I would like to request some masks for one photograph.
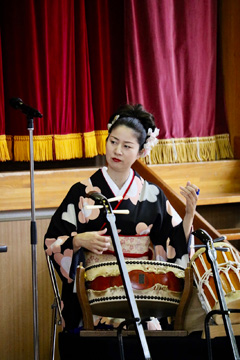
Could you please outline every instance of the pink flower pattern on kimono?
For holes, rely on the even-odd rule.
[[[94,220],[95,219],[99,216],[100,212],[100,210],[98,209],[86,209],[85,206],[88,205],[94,205],[94,200],[93,200],[89,198],[85,198],[81,196],[79,202],[79,207],[80,211],[78,215],[79,222],[82,223],[86,223],[90,220]]]
[[[140,194],[143,186],[143,182],[144,182],[142,178],[137,178],[139,177],[135,176],[134,180],[129,190],[124,199],[126,199],[124,200],[130,199],[133,204],[136,205],[139,199]]]
[[[61,273],[68,279],[68,283],[69,282],[73,281],[69,277],[67,272],[67,277],[66,274],[66,264],[70,262],[69,270],[70,268],[72,259],[73,251],[69,249],[68,249],[64,251],[64,255],[61,254],[61,245],[70,237],[68,236],[61,236],[56,239],[52,238],[46,238],[45,243],[47,247],[45,251],[47,255],[52,256],[50,255],[54,254],[54,260],[59,264]],[[77,235],[77,232],[73,232],[72,231],[71,236],[73,236]],[[64,260],[62,260],[64,256],[65,256]],[[67,258],[65,255],[67,254]]]
[[[170,244],[170,239],[168,238],[166,243],[167,253],[167,257],[168,259],[172,259],[176,256],[176,252],[175,248],[168,244]]]
[[[161,261],[166,261],[169,259],[173,259],[176,255],[176,251],[174,247],[170,245],[170,239],[168,238],[166,242],[166,251],[162,245],[159,245],[155,246],[155,252],[156,260]]]
[[[175,227],[180,224],[182,220],[178,213],[176,211],[172,206],[168,200],[166,202],[166,208],[167,212],[172,218],[172,226]]]
[[[62,274],[68,281],[68,283],[71,283],[73,280],[69,277],[69,273],[71,265],[73,253],[73,250],[67,249],[66,249],[63,254],[59,253],[54,254],[54,259],[59,266],[60,266],[60,270]]]
[[[167,253],[162,245],[158,245],[156,246],[155,247],[155,256],[157,261],[167,261]]]
[[[61,245],[70,237],[68,236],[61,236],[56,239],[54,238],[46,238],[45,240],[45,244],[47,247],[46,251],[45,249],[46,254],[50,256],[54,253],[61,252]]]
[[[137,224],[136,229],[136,233],[139,235],[145,235],[149,234],[153,225],[154,224],[150,224],[149,226],[146,224],[142,222],[141,222]]]
[[[101,193],[101,192],[100,188],[92,185],[90,178],[86,179],[80,182],[85,185],[86,185],[85,192],[86,194],[90,192],[91,191],[95,191]]]

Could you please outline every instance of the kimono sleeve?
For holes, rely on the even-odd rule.
[[[44,238],[44,247],[46,254],[50,256],[54,266],[63,282],[70,283],[74,280],[77,266],[82,261],[84,261],[83,250],[81,249],[73,255],[73,237],[79,232],[84,232],[84,224],[82,224],[82,228],[80,230],[78,225],[79,223],[77,219],[79,210],[78,207],[79,198],[84,192],[85,186],[79,183],[74,185],[73,185],[59,207],[53,215]]]
[[[178,264],[186,268],[189,259],[188,255],[187,242],[184,231],[182,219],[179,215],[166,197],[162,191],[159,197],[158,209],[158,213],[153,225],[151,233],[151,239],[155,246],[156,259],[162,261],[166,261]]]

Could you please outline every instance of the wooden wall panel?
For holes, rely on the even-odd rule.
[[[77,182],[87,178],[96,171],[96,168],[83,168],[77,169],[45,170],[38,170],[34,172],[35,209],[52,208],[58,207],[72,185]],[[31,209],[30,172],[26,171],[22,171],[20,172],[8,172],[0,173],[1,198],[0,205],[0,211]]]
[[[234,155],[236,159],[240,159],[240,136],[234,136]]]
[[[34,359],[33,334],[33,316],[32,293],[32,266],[30,236],[30,221],[24,221],[0,222],[0,233],[1,245],[7,245],[9,250],[5,253],[0,253],[0,307],[1,311],[0,334],[0,355],[1,359],[14,360]],[[50,342],[52,314],[51,305],[53,302],[54,297],[44,253],[43,246],[43,237],[46,231],[50,219],[44,219],[42,220],[37,220],[38,242],[37,247],[37,270],[38,288],[39,344],[40,360],[45,360],[50,358]],[[60,358],[57,350],[56,355],[56,359]]]
[[[194,163],[174,164],[158,165],[154,165],[150,168],[171,187],[178,195],[180,190],[179,187],[180,185],[184,186],[188,180],[197,185],[201,189],[199,198],[198,205],[215,204],[240,202],[240,160],[225,160],[221,161],[204,162]]]
[[[228,125],[229,129],[231,144],[234,147],[234,140],[235,136],[240,136],[240,100],[239,102],[240,94],[240,69],[239,65],[240,61],[240,44],[239,40],[240,32],[240,1],[236,0],[218,0],[219,12],[219,39],[220,49],[222,53],[223,75],[224,96],[225,100]],[[234,154],[236,154],[236,149],[234,148]]]
[[[240,202],[240,160],[224,160],[219,161],[192,163],[175,164],[153,165],[148,167],[153,171],[162,179],[179,195],[179,185],[185,185],[188,179],[197,185],[201,188],[199,200],[199,204],[219,203],[230,202]],[[87,178],[95,172],[97,168],[79,168],[74,169],[68,169],[41,171],[35,171],[35,205],[36,209],[41,209],[54,208],[58,207],[72,185],[77,182]],[[1,190],[0,211],[6,211],[25,210],[30,209],[30,177],[29,172],[24,172],[8,173],[0,173],[0,184]]]

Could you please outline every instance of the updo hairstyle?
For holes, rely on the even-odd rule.
[[[148,137],[147,133],[149,128],[151,128],[153,132],[156,128],[155,124],[155,120],[153,115],[145,110],[141,104],[135,104],[131,105],[127,104],[122,106],[110,117],[109,122],[109,129],[108,131],[111,135],[112,130],[118,126],[123,125],[133,129],[136,133],[137,140],[139,144],[139,150],[142,150],[145,143]]]

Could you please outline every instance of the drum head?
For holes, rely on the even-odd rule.
[[[175,315],[179,302],[175,302],[171,299],[162,298],[156,299],[150,299],[138,298],[138,296],[135,296],[136,301],[137,305],[141,318],[148,317],[160,317],[171,316]],[[120,318],[130,318],[132,317],[129,304],[126,298],[119,299],[118,297],[110,299],[100,299],[96,302],[90,303],[93,314],[101,316]]]

